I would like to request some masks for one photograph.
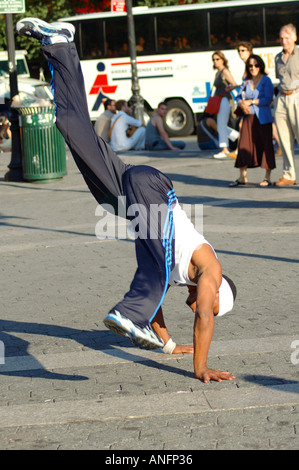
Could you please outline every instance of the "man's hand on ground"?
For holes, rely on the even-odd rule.
[[[223,371],[218,371],[220,370],[206,368],[203,371],[195,373],[195,377],[201,380],[205,383],[207,383],[210,381],[215,381],[222,382],[222,380],[229,380],[229,381],[235,378],[234,376],[229,373],[231,372]]]
[[[177,344],[175,348],[172,353],[173,354],[180,354],[184,353],[193,354],[194,350],[193,345],[183,345]]]

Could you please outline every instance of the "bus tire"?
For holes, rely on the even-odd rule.
[[[164,126],[166,131],[170,137],[174,137],[185,136],[192,134],[194,130],[194,119],[193,114],[191,110],[187,104],[183,100],[177,99],[172,99],[167,102],[167,111],[166,115],[164,119]]]

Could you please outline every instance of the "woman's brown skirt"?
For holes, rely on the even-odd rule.
[[[249,168],[260,167],[267,170],[271,170],[276,167],[274,149],[272,139],[272,123],[264,124],[262,125],[255,114],[244,115],[238,146],[238,153],[235,165],[236,168],[240,168],[245,167]]]

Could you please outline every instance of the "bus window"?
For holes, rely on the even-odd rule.
[[[139,15],[134,17],[135,32],[136,42],[136,49],[137,55],[142,55],[155,53],[154,27],[154,19],[153,15]]]
[[[103,57],[104,53],[104,47],[102,37],[102,24],[98,19],[93,21],[82,21],[81,24],[82,51],[82,59],[86,60],[91,59],[95,59]]]
[[[299,23],[299,5],[293,4],[288,6],[289,5],[283,5],[277,6],[265,7],[266,31],[267,45],[280,45],[279,36],[280,28],[284,25],[291,23],[295,25],[295,28]]]
[[[74,26],[76,31],[75,34],[74,40],[80,59],[82,59],[81,43],[80,39],[81,39],[80,29],[81,31],[81,23],[79,22],[69,22],[72,23]]]
[[[127,23],[127,17],[116,17],[111,19],[109,18],[105,19],[106,39],[107,57],[120,57],[129,56],[128,40]]]
[[[206,15],[202,12],[193,12],[191,15],[187,13],[163,14],[157,15],[157,45],[159,53],[176,52],[190,52],[207,48],[208,44],[206,30]]]
[[[262,45],[263,41],[263,37],[261,35],[261,16],[259,10],[251,7],[250,9],[246,8],[238,8],[216,9],[210,11],[210,37],[211,47],[215,50],[227,49],[232,48],[236,48],[239,41],[243,40],[250,41],[254,46]]]

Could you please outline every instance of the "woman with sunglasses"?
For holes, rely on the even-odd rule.
[[[275,168],[275,158],[272,137],[272,121],[271,104],[273,100],[273,96],[274,90],[272,82],[265,72],[265,65],[260,56],[255,55],[251,55],[246,63],[246,77],[241,86],[237,99],[238,105],[244,116],[238,146],[238,154],[235,165],[240,171],[240,177],[229,186],[235,186],[244,185],[248,182],[247,177],[247,168],[261,167],[266,170],[264,179],[259,185],[264,188],[271,185],[270,177],[271,170]]]
[[[221,149],[219,153],[214,155],[214,158],[225,158],[230,156],[228,130],[228,123],[234,107],[234,102],[230,91],[236,87],[236,83],[228,67],[228,62],[224,54],[220,51],[215,51],[212,56],[213,68],[217,70],[213,86],[215,87],[215,91],[214,96],[218,96],[223,95],[221,102],[219,111],[217,115],[217,128],[219,139],[219,145]]]

